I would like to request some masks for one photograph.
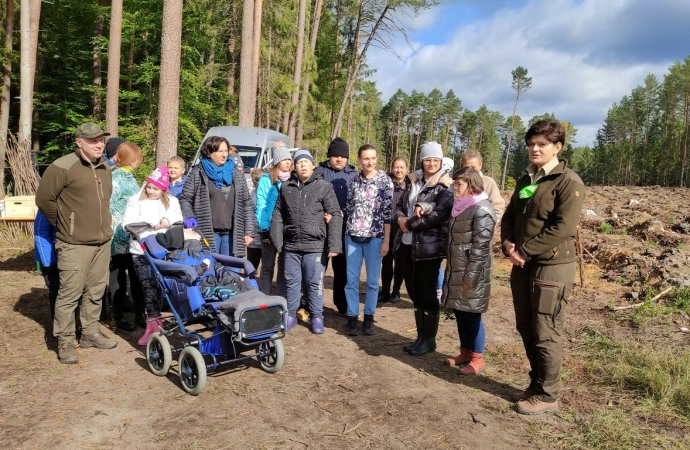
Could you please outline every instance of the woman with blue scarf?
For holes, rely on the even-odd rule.
[[[179,200],[184,218],[185,228],[197,228],[203,239],[215,252],[228,256],[245,257],[245,247],[252,242],[254,233],[254,222],[252,204],[249,189],[241,170],[235,166],[233,159],[228,157],[230,144],[224,137],[212,136],[205,140],[201,148],[201,162],[191,169]]]

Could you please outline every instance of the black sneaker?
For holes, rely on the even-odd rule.
[[[388,302],[390,299],[390,293],[383,291],[379,291],[377,299],[377,304],[380,304]]]
[[[391,303],[395,303],[399,301],[400,301],[400,293],[399,291],[395,291],[391,293],[389,301]]]
[[[375,329],[374,325],[375,321],[374,319],[374,315],[366,315],[365,313],[364,317],[363,328],[363,334],[368,336],[376,334],[375,333]]]
[[[357,336],[359,331],[357,327],[358,320],[358,316],[349,316],[348,320],[345,333],[350,336]]]

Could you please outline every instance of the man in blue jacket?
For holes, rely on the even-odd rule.
[[[341,210],[343,213],[343,224],[347,219],[344,215],[344,211],[347,201],[348,186],[350,181],[357,176],[357,171],[352,165],[348,164],[349,156],[349,146],[346,141],[340,137],[336,137],[329,145],[327,156],[328,160],[323,162],[316,168],[315,172],[322,175],[325,180],[332,184]],[[338,312],[342,315],[346,315],[347,311],[347,303],[345,295],[345,288],[347,281],[346,254],[340,253],[336,256],[331,258],[334,275],[333,278],[333,300]],[[342,238],[344,242],[344,233]]]

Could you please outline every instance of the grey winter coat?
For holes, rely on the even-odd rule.
[[[482,200],[468,208],[455,218],[451,216],[449,227],[448,258],[446,268],[441,302],[445,307],[471,313],[485,313],[488,309],[491,285],[491,274],[492,260],[491,253],[492,239],[496,222],[495,212],[488,200]],[[465,289],[465,285],[471,286],[469,290]]]
[[[188,176],[179,200],[184,219],[195,217],[198,223],[198,231],[214,251],[216,251],[208,186],[210,182],[200,163],[191,169]],[[233,226],[232,232],[233,236],[233,255],[240,258],[245,256],[244,236],[255,236],[255,222],[253,204],[250,192],[243,173],[236,165],[233,176],[233,184],[235,188],[235,194]]]
[[[281,191],[272,216],[270,232],[271,240],[278,251],[305,252],[313,253],[328,252],[342,253],[342,237],[343,216],[332,185],[323,179],[322,175],[315,172],[306,182],[301,182],[293,171],[291,178],[282,185]],[[327,225],[324,219],[324,213],[332,214],[332,218]]]

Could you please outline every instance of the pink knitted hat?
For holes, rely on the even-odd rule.
[[[167,191],[169,186],[169,172],[167,166],[160,166],[155,169],[149,176],[146,181],[156,186],[165,191]]]

